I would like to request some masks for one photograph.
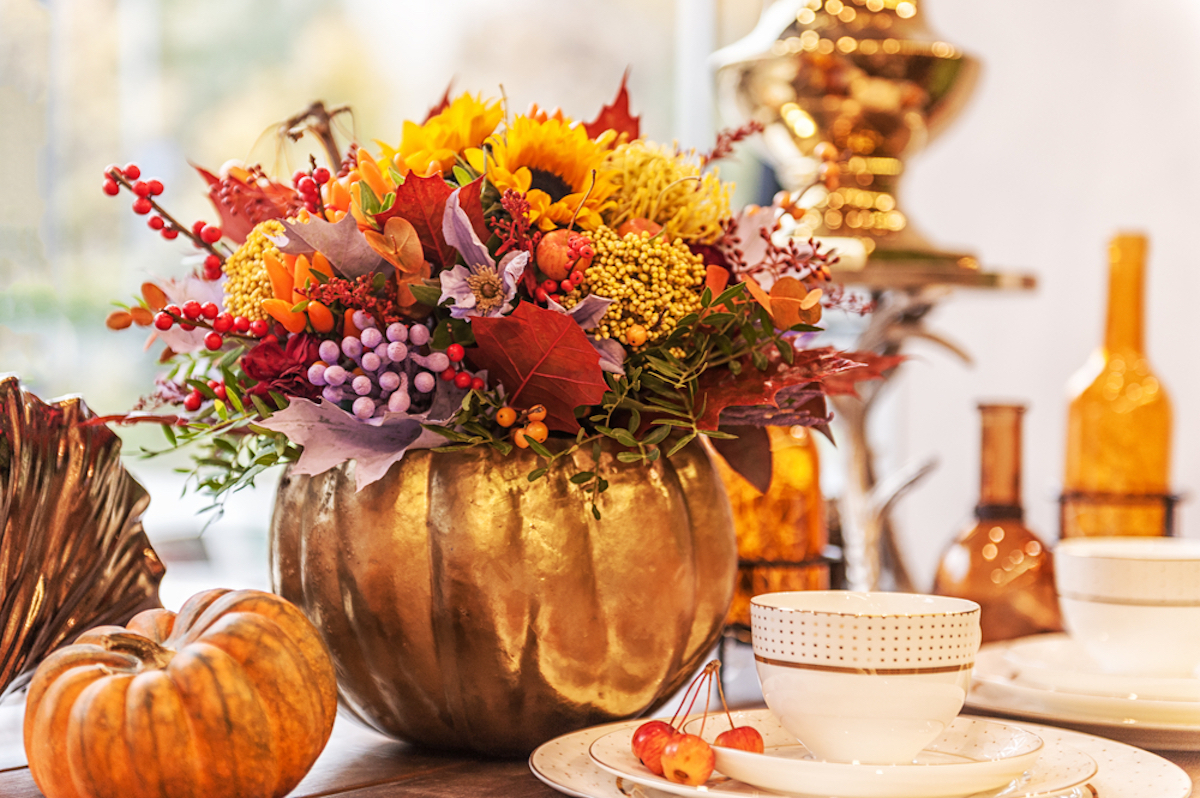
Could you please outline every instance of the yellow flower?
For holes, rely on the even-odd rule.
[[[722,236],[721,221],[730,216],[730,185],[721,183],[715,169],[702,174],[695,154],[636,140],[616,147],[607,158],[606,165],[611,171],[615,189],[610,210],[605,213],[605,223],[614,228],[631,219],[646,218],[663,226],[667,240],[680,238],[689,243],[712,244]]]
[[[499,100],[486,100],[464,93],[453,100],[448,107],[420,125],[410,121],[404,122],[402,139],[397,149],[378,141],[384,154],[379,166],[385,173],[388,165],[394,166],[402,175],[411,171],[424,177],[439,171],[444,174],[452,170],[458,156],[474,148],[479,148],[493,132],[503,116],[503,111]]]
[[[565,119],[556,116],[540,120],[522,116],[516,118],[502,136],[493,137],[491,151],[487,161],[487,178],[501,193],[510,188],[525,193],[531,206],[530,219],[544,231],[567,225],[574,215],[578,225],[586,230],[595,229],[601,222],[600,214],[607,206],[607,200],[613,189],[608,172],[603,166],[611,131],[593,142],[581,126],[573,126]],[[593,170],[596,174],[593,186]]]

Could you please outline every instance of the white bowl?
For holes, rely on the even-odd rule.
[[[752,637],[756,665],[765,701],[786,728],[815,755],[827,761],[884,764],[906,763],[941,733],[962,708],[980,638],[978,604],[962,599],[912,594],[835,591],[760,594],[751,601]]]
[[[1080,642],[1101,668],[1112,673],[1160,677],[1192,677],[1200,664],[1200,541],[1171,538],[1114,537],[1110,538],[1075,538],[1062,541],[1055,548],[1055,581],[1065,624],[1071,636]]]

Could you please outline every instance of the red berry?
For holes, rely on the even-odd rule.
[[[212,226],[206,226],[201,229],[200,236],[201,240],[210,244],[215,243],[220,240],[222,236],[222,232],[219,228]]]
[[[181,314],[181,310],[179,306],[173,304],[169,304],[164,308],[164,312],[172,315],[178,318]]]
[[[150,179],[147,184],[151,196],[157,196],[162,194],[164,190],[164,187],[161,181],[157,179]]]
[[[549,295],[547,291],[543,288],[539,286],[536,290],[535,297],[539,303],[546,303]]]
[[[188,332],[192,331],[196,329],[196,325],[185,322],[180,322],[180,329]]]
[[[228,313],[221,313],[214,318],[212,326],[215,331],[223,334],[229,332],[234,326],[234,319],[232,315]]]
[[[209,254],[205,259],[205,268],[214,267],[219,269],[222,264],[220,257],[214,254]]]
[[[540,288],[544,290],[548,294],[555,292],[559,290],[559,283],[556,281],[551,279],[547,279],[540,284]]]
[[[216,281],[220,279],[222,275],[222,270],[220,266],[213,267],[206,264],[204,268],[204,279],[211,281]]]
[[[164,228],[166,222],[159,216],[155,215],[148,218],[148,225],[151,229],[160,230]]]
[[[485,383],[483,379],[476,376],[472,381],[470,386],[472,390],[483,390],[485,387]]]
[[[120,166],[113,164],[109,164],[104,170],[104,175],[111,177],[114,172],[118,175],[123,174]]]
[[[221,335],[215,332],[210,332],[205,337],[205,345],[207,349],[214,351],[220,348],[223,343],[223,339]]]
[[[208,319],[215,319],[220,311],[219,307],[214,303],[208,302],[201,307],[201,312],[204,317]]]
[[[549,294],[547,297],[547,302],[552,301],[561,304],[562,296],[558,294]]]
[[[462,361],[465,355],[465,351],[462,345],[455,343],[448,345],[445,353],[452,362],[457,362]]]
[[[310,176],[305,176],[297,183],[296,188],[301,194],[308,195],[315,195],[317,192],[317,184]]]
[[[151,193],[149,184],[139,180],[133,184],[132,189],[135,194],[140,197],[147,197]]]
[[[319,167],[312,173],[312,179],[318,184],[323,184],[329,181],[330,177],[331,177],[330,172],[326,167]]]
[[[221,384],[219,380],[213,379],[209,379],[206,383],[209,388],[212,389]]]
[[[306,177],[306,173],[302,170],[297,170],[292,177],[292,181],[294,187],[305,177]]]
[[[125,177],[130,180],[137,180],[141,174],[140,168],[135,163],[128,163],[122,171]]]
[[[203,220],[198,220],[192,224],[192,232],[194,236],[200,237],[202,229],[207,225]]]
[[[226,388],[224,384],[219,384],[215,386],[214,385],[213,390],[217,398],[223,401],[227,401],[227,392]]]
[[[194,391],[187,396],[184,402],[185,409],[192,412],[196,411],[200,408],[202,401],[201,393]]]
[[[201,314],[202,310],[200,303],[195,300],[187,300],[182,307],[183,316],[190,320],[197,320]]]
[[[249,332],[256,337],[262,337],[266,335],[269,329],[267,322],[261,319],[257,319],[249,323]]]
[[[466,389],[470,388],[473,380],[470,374],[466,372],[458,372],[454,379],[455,386],[460,389],[466,390]]]
[[[153,208],[150,200],[145,197],[140,197],[136,200],[135,200],[132,206],[134,212],[140,215],[144,215],[150,213]]]
[[[174,325],[174,320],[168,313],[160,312],[154,316],[154,324],[157,329],[166,331]]]
[[[440,374],[441,379],[448,382],[454,380],[458,372],[453,368],[453,367],[449,367]]]
[[[161,232],[162,238],[169,240],[174,240],[179,235],[179,231],[172,227],[165,227]]]
[[[110,178],[105,180],[103,184],[103,189],[104,193],[110,196],[114,196],[118,194],[120,190],[120,187],[117,182]]]
[[[250,330],[251,324],[250,320],[243,316],[238,316],[234,318],[234,329],[239,333],[245,334]]]

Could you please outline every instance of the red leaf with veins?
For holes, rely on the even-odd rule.
[[[857,395],[856,386],[858,382],[885,378],[885,373],[895,368],[907,358],[903,355],[883,355],[868,351],[852,351],[843,354],[862,365],[858,367],[831,375],[822,381],[826,395]]]
[[[454,188],[445,181],[439,173],[425,178],[411,172],[396,190],[396,198],[392,208],[373,217],[382,228],[388,219],[397,216],[405,219],[413,225],[421,242],[425,258],[435,267],[449,268],[454,265],[457,253],[446,241],[442,232],[442,227],[445,204]]]
[[[570,316],[521,302],[514,313],[506,317],[473,317],[471,324],[478,348],[471,351],[471,360],[478,367],[487,368],[491,381],[502,383],[507,391],[507,402],[514,407],[526,407],[541,403],[548,410],[545,422],[550,429],[574,433],[580,428],[574,414],[575,407],[598,405],[607,389],[599,363],[599,355],[581,328]]]
[[[287,218],[296,214],[303,205],[298,193],[285,185],[264,179],[252,179],[249,183],[232,176],[222,179],[201,167],[193,165],[208,185],[208,195],[221,220],[220,226],[225,236],[240,244],[244,242],[247,236],[256,225],[264,221]]]
[[[593,122],[583,125],[590,138],[594,139],[609,129],[615,130],[617,134],[626,133],[630,142],[640,137],[640,117],[632,116],[629,109],[629,97],[626,85],[629,73],[628,68],[623,76],[618,94],[612,103],[603,107],[598,116]]]
[[[718,429],[721,411],[728,407],[763,406],[777,407],[776,395],[784,388],[823,381],[837,374],[859,368],[861,364],[845,357],[831,347],[797,351],[792,364],[788,365],[776,354],[765,371],[761,371],[748,363],[744,364],[742,372],[737,375],[723,369],[707,371],[700,379],[701,389],[696,401],[697,408],[703,406],[703,415],[697,420],[698,428],[712,430]]]

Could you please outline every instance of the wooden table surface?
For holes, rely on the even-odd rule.
[[[561,794],[546,786],[532,775],[526,759],[492,760],[428,753],[391,740],[367,729],[350,719],[339,716],[330,741],[310,772],[289,798],[316,798],[320,796],[352,796],[356,798],[469,798],[561,798]],[[21,736],[23,704],[0,705],[0,795],[4,798],[43,798],[28,771]]]

